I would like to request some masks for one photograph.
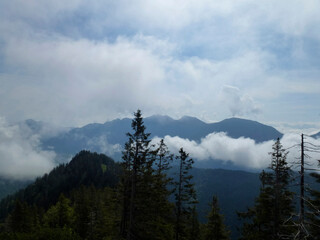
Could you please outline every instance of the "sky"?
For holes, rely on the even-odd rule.
[[[131,117],[134,111],[141,109],[145,117],[155,114],[169,115],[174,118],[191,115],[207,122],[221,121],[226,118],[237,117],[252,119],[275,127],[284,133],[319,132],[320,128],[320,2],[316,0],[260,0],[219,1],[203,0],[140,0],[94,1],[74,0],[65,1],[55,0],[1,0],[0,5],[0,141],[10,145],[2,145],[0,151],[7,166],[15,154],[23,156],[28,152],[25,164],[17,163],[22,169],[32,158],[41,171],[52,168],[55,153],[39,150],[39,136],[26,135],[20,125],[11,125],[26,119],[35,119],[59,126],[81,126],[94,122],[102,123],[116,118]],[[215,141],[217,135],[211,135],[201,144],[206,146],[206,141]],[[219,135],[220,141],[229,141],[231,147],[238,144]],[[256,143],[242,141],[244,148]],[[31,166],[29,176],[35,175]],[[196,144],[183,140],[185,145]],[[210,153],[198,151],[201,156]],[[3,168],[6,174],[11,171]]]
[[[163,114],[178,118],[185,115],[191,115],[211,123],[234,116],[258,120],[264,123],[285,124],[293,128],[307,124],[315,128],[319,126],[320,118],[320,17],[318,13],[320,2],[315,0],[265,1],[243,0],[239,1],[179,0],[130,1],[124,0],[115,1],[101,0],[92,1],[76,0],[65,1],[49,0],[43,1],[3,0],[0,4],[0,114],[8,122],[32,119],[54,123],[64,126],[81,126],[91,122],[104,122],[108,120],[130,116],[139,108],[147,116],[154,114]]]

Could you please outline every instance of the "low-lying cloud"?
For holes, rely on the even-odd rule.
[[[198,143],[195,141],[178,137],[165,136],[164,140],[171,152],[177,153],[182,146],[185,151],[189,153],[191,157],[200,161],[209,160],[211,161],[220,160],[227,162],[231,162],[236,166],[252,169],[262,169],[268,167],[271,161],[269,154],[272,150],[273,141],[268,141],[260,143],[257,143],[253,140],[249,138],[243,138],[243,137],[236,139],[229,137],[225,132],[221,132],[217,133],[213,133],[209,134]],[[301,140],[301,136],[297,134],[285,134],[281,140],[281,143],[286,150],[287,148],[289,152],[287,160],[293,168],[297,167],[295,163],[300,156],[300,152],[299,145]],[[309,163],[316,166],[317,162],[317,159],[320,159],[320,153],[316,153],[308,152],[310,159],[308,159]],[[308,137],[306,142],[306,147],[311,144],[318,145],[320,146],[320,139],[315,139]],[[159,139],[155,137],[154,141],[159,141]]]
[[[103,153],[109,156],[113,156],[116,154],[117,154],[121,153],[122,149],[121,145],[119,144],[111,144],[109,143],[107,138],[105,135],[101,135],[101,136],[93,138],[88,140],[87,145],[90,150],[97,151],[101,153]]]
[[[0,176],[6,178],[19,180],[32,179],[45,173],[50,171],[55,165],[54,159],[55,157],[55,153],[51,151],[44,151],[40,149],[40,136],[36,134],[32,134],[32,131],[25,125],[8,125],[5,120],[0,118]]]

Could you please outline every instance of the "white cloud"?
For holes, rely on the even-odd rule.
[[[294,133],[299,134],[303,133],[305,134],[312,135],[318,133],[320,130],[320,123],[314,122],[296,122],[292,123],[284,122],[269,122],[265,124],[267,124],[274,127],[278,130],[283,133]]]
[[[107,137],[102,135],[102,136],[89,139],[87,143],[88,146],[90,150],[91,148],[100,153],[103,153],[109,156],[113,156],[116,154],[121,153],[122,149],[121,145],[119,144],[110,144],[107,139]]]
[[[262,6],[261,4],[257,4],[258,9],[265,17],[265,21],[270,24],[273,23],[278,23],[274,25],[279,32],[292,35],[293,36],[306,36],[314,37],[319,39],[320,36],[318,31],[319,29],[320,17],[316,10],[320,8],[320,2],[315,0],[308,1],[298,0],[292,1],[284,1],[280,2],[276,1],[268,1]]]
[[[257,114],[261,111],[252,98],[246,95],[241,94],[239,88],[225,85],[222,90],[220,94],[221,98],[221,103],[224,103],[229,109],[233,117],[234,116],[241,116],[253,113],[253,114]]]
[[[230,161],[237,166],[254,169],[260,169],[268,167],[270,165],[271,159],[268,153],[272,152],[272,146],[275,141],[269,141],[260,143],[256,143],[254,140],[247,138],[241,138],[235,139],[228,137],[225,133],[222,132],[218,133],[212,133],[203,138],[200,143],[178,137],[165,136],[164,140],[171,152],[177,153],[181,147],[194,158],[200,161],[207,160],[213,161],[216,160],[221,160],[226,162]],[[301,140],[300,134],[285,134],[281,140],[282,145],[285,149],[289,149],[289,154],[287,160],[295,169],[296,165],[294,164],[300,156],[299,144]],[[310,152],[307,153],[311,158],[307,161],[314,166],[318,165],[316,160],[320,159],[319,154]],[[308,137],[307,142],[320,146],[320,139],[316,140]],[[156,138],[152,140],[156,142],[160,140]]]
[[[102,122],[106,120],[129,115],[139,107],[147,114],[168,114],[174,117],[185,115],[203,116],[207,119],[221,119],[229,117],[229,113],[219,100],[219,95],[221,88],[226,93],[224,86],[232,86],[239,89],[239,93],[233,92],[233,100],[239,99],[241,104],[235,108],[235,104],[229,101],[229,107],[234,114],[248,115],[262,105],[264,113],[277,112],[286,116],[288,107],[278,104],[276,109],[269,105],[270,100],[278,98],[287,92],[296,93],[318,93],[318,57],[306,50],[307,40],[316,40],[312,46],[316,49],[319,36],[320,17],[316,10],[319,4],[317,1],[254,1],[250,0],[238,1],[198,1],[192,0],[180,1],[148,1],[140,0],[133,2],[127,0],[86,2],[82,0],[62,1],[39,1],[5,0],[0,3],[0,86],[0,110],[10,120],[33,118],[61,123],[65,125],[79,125],[94,121]],[[307,69],[300,65],[294,72],[286,67],[287,62],[307,63]],[[311,99],[310,105],[317,101]]]
[[[23,129],[18,125],[8,125],[3,118],[1,118],[0,125],[0,176],[5,178],[16,179],[32,179],[45,173],[50,171],[55,165],[54,160],[55,156],[55,152],[41,150],[39,146],[40,142],[39,139],[39,135],[34,135],[31,130],[25,127]]]
[[[219,112],[219,105],[218,101],[219,85],[225,83],[239,83],[241,79],[235,80],[234,76],[239,75],[238,71],[245,73],[241,76],[249,79],[264,74],[261,66],[257,64],[249,69],[245,70],[240,65],[253,65],[253,59],[257,60],[260,56],[256,55],[250,57],[246,55],[230,61],[217,62],[206,59],[194,58],[180,60],[173,58],[173,45],[169,42],[140,34],[131,38],[119,37],[113,44],[107,41],[97,42],[83,39],[75,40],[64,38],[45,39],[41,42],[26,39],[10,41],[6,47],[5,56],[7,69],[13,69],[6,74],[0,75],[0,79],[5,89],[2,94],[7,101],[0,103],[0,107],[10,119],[15,119],[22,115],[26,118],[34,118],[66,124],[83,124],[94,121],[103,121],[117,117],[129,115],[138,108],[142,108],[147,114],[161,113],[174,115],[181,112],[177,117],[188,114],[194,115],[196,111],[203,112],[216,107]]]
[[[97,43],[85,40],[74,41],[67,39],[60,39],[56,41],[47,40],[41,43],[30,41],[18,41],[12,42],[7,46],[6,53],[7,66],[16,69],[20,69],[18,74],[15,70],[12,74],[0,76],[1,80],[6,88],[4,95],[7,101],[0,106],[8,113],[13,109],[13,113],[22,112],[30,118],[42,118],[46,116],[46,120],[54,119],[62,122],[75,120],[84,122],[100,120],[102,115],[105,121],[107,113],[114,116],[119,112],[129,111],[130,113],[140,105],[148,105],[148,101],[156,105],[161,103],[160,99],[154,98],[160,88],[163,72],[159,59],[147,50],[138,47],[126,40],[120,38],[114,45],[107,42]],[[15,104],[14,109],[8,103]]]

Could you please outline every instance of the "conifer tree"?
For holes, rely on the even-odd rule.
[[[18,232],[23,233],[32,232],[34,228],[35,216],[36,218],[35,213],[32,212],[32,208],[31,208],[24,202],[23,202],[18,201],[20,200],[16,201],[15,207],[11,215],[10,214],[7,220],[8,224],[8,230],[11,232]]]
[[[86,238],[87,235],[89,230],[90,214],[90,199],[91,195],[88,194],[84,186],[82,186],[75,194],[74,192],[75,198],[75,204],[74,202],[75,210],[75,228],[78,233],[82,238]]]
[[[158,146],[154,152],[154,163],[155,167],[154,176],[154,198],[157,203],[161,208],[156,211],[158,215],[160,215],[168,220],[168,213],[172,211],[173,206],[168,200],[173,191],[169,189],[172,184],[173,179],[168,176],[168,172],[171,168],[171,163],[173,160],[173,155],[169,151],[163,139],[161,139]]]
[[[62,194],[61,194],[59,198],[59,200],[56,204],[56,205],[50,207],[46,213],[44,217],[44,221],[47,226],[54,228],[72,228],[74,223],[75,218],[74,217],[74,210],[72,206],[71,205],[71,201]]]
[[[216,196],[213,196],[212,205],[211,210],[208,216],[208,222],[205,226],[204,240],[228,240],[229,238],[229,233],[226,231],[225,226],[223,223],[223,218],[221,214],[220,215],[220,210],[218,204],[218,200]]]
[[[197,211],[196,206],[193,206],[191,210],[191,212],[188,229],[188,239],[190,240],[199,239],[200,237],[200,224],[198,219],[198,215]]]
[[[147,218],[148,208],[150,203],[149,199],[150,189],[153,183],[152,180],[153,170],[152,168],[154,159],[152,156],[149,144],[151,143],[149,138],[150,134],[145,132],[146,128],[143,121],[142,115],[139,109],[134,115],[131,126],[134,133],[127,133],[128,138],[122,158],[123,158],[123,173],[121,181],[122,200],[123,204],[122,210],[121,229],[121,236],[127,240],[134,239],[143,239],[144,233],[144,225]]]
[[[156,148],[154,152],[155,158],[156,171],[156,175],[160,177],[161,176],[165,176],[167,175],[167,171],[171,168],[170,164],[173,160],[173,155],[169,152],[168,148],[164,142],[164,138],[163,140],[162,138],[158,144],[158,147]],[[165,179],[168,181],[172,180],[173,179],[167,178]]]
[[[149,220],[147,221],[145,233],[154,239],[173,239],[174,231],[173,227],[174,219],[172,214],[174,205],[169,201],[170,194],[171,196],[173,190],[169,190],[172,184],[172,178],[168,177],[168,172],[171,167],[170,165],[173,159],[173,155],[169,151],[162,138],[159,143],[155,146],[155,150],[152,152],[153,156],[154,168],[153,174],[149,180],[152,184],[149,190],[149,207],[147,216],[146,216]]]
[[[116,228],[115,224],[118,220],[116,212],[116,207],[113,200],[114,194],[112,190],[108,188],[102,189],[97,189],[93,186],[87,187],[82,186],[80,189],[74,192],[75,224],[75,229],[78,234],[84,239],[102,239],[106,235],[114,237],[117,233],[114,231]]]
[[[293,201],[293,192],[289,191],[290,173],[290,168],[287,163],[286,158],[288,153],[282,146],[279,139],[279,137],[272,147],[274,151],[270,153],[271,157],[271,164],[268,171],[262,171],[260,178],[261,183],[260,194],[256,200],[254,207],[248,210],[248,212],[239,214],[241,218],[248,219],[251,221],[244,223],[242,230],[242,239],[287,239],[292,237],[294,231],[290,219],[292,218],[294,210]]]
[[[308,222],[306,226],[308,235],[307,234],[308,239],[320,240],[320,191],[311,188],[310,193],[310,197],[307,202],[307,207],[308,205],[309,212],[307,215]],[[317,183],[320,183],[320,174],[316,173],[312,173],[311,176],[316,179]]]
[[[190,173],[190,171],[194,162],[185,151],[181,147],[179,154],[176,158],[179,164],[178,177],[177,181],[175,183],[175,213],[176,217],[175,230],[175,239],[178,240],[187,239],[188,237],[187,232],[188,234],[188,229],[187,229],[190,225],[188,220],[191,219],[191,215],[193,206],[197,203],[196,196],[196,192],[194,188],[194,184],[191,181],[193,177]]]

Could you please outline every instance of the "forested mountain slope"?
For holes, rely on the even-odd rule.
[[[102,154],[92,153],[88,151],[81,151],[67,164],[62,164],[54,169],[49,173],[38,179],[24,189],[19,191],[15,194],[4,198],[0,203],[0,216],[2,220],[13,210],[16,200],[29,204],[30,206],[34,205],[46,209],[56,204],[62,192],[65,196],[70,196],[71,192],[78,189],[82,186],[93,186],[98,189],[106,187],[116,188],[119,182],[119,176],[121,171],[120,164],[115,162],[110,158]],[[224,216],[226,225],[232,233],[232,238],[235,239],[238,235],[237,229],[240,225],[236,212],[239,211],[244,211],[253,204],[254,200],[258,194],[260,185],[259,174],[242,171],[235,171],[219,169],[205,169],[193,168],[191,172],[195,186],[199,203],[197,209],[199,216],[199,220],[203,223],[207,221],[207,217],[210,207],[209,205],[213,195],[218,196],[221,212]],[[177,165],[170,170],[170,174],[174,178],[177,174]],[[307,177],[306,181],[313,184],[315,188],[319,188],[314,183],[313,179]]]
[[[61,193],[68,197],[73,190],[83,185],[88,186],[92,185],[97,188],[110,187],[114,187],[118,184],[120,171],[120,165],[116,163],[110,158],[102,154],[93,153],[86,151],[81,151],[67,164],[63,164],[55,168],[49,173],[38,179],[24,189],[19,191],[15,194],[4,198],[0,203],[0,213],[1,219],[4,219],[13,208],[16,200],[24,201],[30,205],[34,204],[47,210],[51,206],[56,203]],[[236,210],[244,210],[251,205],[258,192],[259,186],[258,174],[239,171],[233,171],[217,169],[200,169],[194,168],[191,173],[193,174],[199,202],[198,207],[199,217],[201,222],[205,222],[209,209],[209,204],[213,194],[217,195],[220,200],[220,205],[222,212],[225,216],[225,221],[229,228],[234,231],[238,223],[236,214]],[[171,175],[175,175],[175,167],[171,171]]]
[[[67,164],[62,164],[53,169],[50,173],[38,178],[34,182],[18,192],[3,199],[0,203],[0,218],[3,219],[13,208],[16,200],[18,199],[22,202],[32,205],[34,204],[45,209],[47,209],[50,205],[55,204],[58,199],[60,194],[62,193],[68,196],[72,190],[79,188],[81,186],[88,186],[92,185],[99,188],[106,187],[115,187],[118,183],[118,178],[120,171],[120,165],[116,163],[110,158],[102,154],[93,153],[86,151],[81,151]]]

